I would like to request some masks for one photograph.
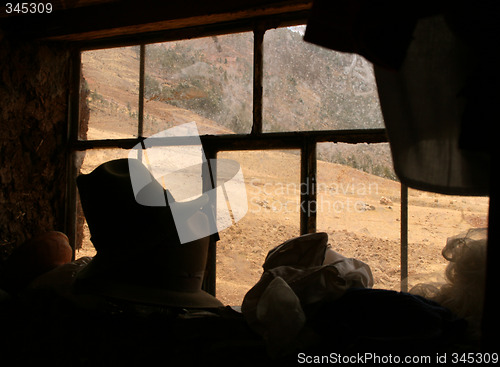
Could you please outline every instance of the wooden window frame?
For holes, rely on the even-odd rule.
[[[67,217],[66,230],[72,244],[76,241],[76,212],[77,192],[75,178],[78,173],[74,163],[75,154],[79,151],[95,149],[115,148],[130,149],[144,140],[143,133],[145,56],[145,46],[152,43],[172,41],[212,35],[221,35],[253,30],[254,38],[253,112],[253,122],[251,132],[247,134],[204,135],[200,137],[207,159],[216,158],[219,152],[228,151],[286,149],[300,149],[300,183],[316,182],[317,170],[317,159],[316,154],[317,144],[324,142],[357,144],[358,143],[388,143],[385,129],[363,129],[284,132],[263,132],[262,120],[263,80],[263,45],[264,35],[267,30],[283,26],[301,25],[305,23],[304,13],[298,14],[264,17],[262,19],[210,25],[180,30],[171,30],[147,35],[129,36],[125,39],[114,39],[110,41],[97,41],[80,45],[72,57],[71,77],[69,128],[68,132],[69,150],[68,154]],[[140,46],[139,110],[137,138],[93,140],[78,140],[79,125],[79,98],[81,63],[81,53],[88,50],[129,46]],[[408,224],[407,187],[401,186],[401,290],[406,292],[408,284]],[[313,189],[301,193],[300,234],[312,233],[316,231],[316,210],[302,210],[316,204],[316,193]],[[210,247],[207,271],[203,288],[214,296],[216,292],[216,246],[213,242]],[[147,142],[153,145],[183,145],[183,137],[176,137],[174,142],[166,138],[149,137]]]

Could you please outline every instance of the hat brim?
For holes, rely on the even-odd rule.
[[[202,309],[223,307],[223,304],[215,297],[202,290],[194,292],[183,292],[130,284],[107,280],[101,280],[91,283],[87,281],[85,285],[77,281],[77,289],[79,293],[89,293],[113,299],[146,305],[163,306],[182,308],[193,308]]]
[[[216,308],[223,307],[223,304],[214,296],[200,289],[195,291],[176,291],[152,286],[127,283],[119,280],[109,279],[103,274],[101,260],[97,254],[84,268],[80,270],[76,276],[75,283],[75,288],[78,293],[83,293],[92,294],[114,299],[147,305],[176,307],[179,308]]]

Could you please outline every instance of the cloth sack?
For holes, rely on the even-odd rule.
[[[325,300],[334,300],[340,298],[350,287],[373,287],[373,277],[369,266],[361,261],[353,258],[347,258],[335,252],[328,244],[328,235],[323,232],[303,235],[289,240],[269,251],[263,266],[264,271],[260,279],[245,295],[242,305],[242,312],[251,328],[262,336],[266,342],[269,354],[275,357],[286,355],[293,351],[302,341],[301,334],[306,322],[308,306],[312,305]]]

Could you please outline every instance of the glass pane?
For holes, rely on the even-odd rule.
[[[101,164],[111,160],[128,157],[130,151],[126,149],[95,149],[76,153],[75,163],[77,167],[80,166],[80,174],[86,174],[90,173]],[[94,256],[96,251],[90,239],[90,234],[80,202],[79,196],[77,193],[77,211],[76,218],[77,226],[76,243],[75,247],[76,251],[75,255],[76,259],[85,256]]]
[[[145,93],[144,116],[144,135],[149,136],[176,125],[193,121],[197,123],[200,134],[214,134],[247,133],[251,131],[252,117],[253,33],[242,33],[155,44],[146,46]]]
[[[220,152],[217,157],[235,160],[241,165],[246,186],[248,206],[247,214],[234,225],[220,232],[220,240],[217,244],[217,261],[216,265],[217,273],[217,296],[224,304],[233,305],[241,305],[244,295],[255,285],[262,275],[262,266],[268,251],[283,242],[300,234],[300,213],[300,156],[297,152],[289,151],[246,151],[242,152]]]
[[[479,336],[483,307],[486,269],[488,211],[489,201],[488,197],[470,197],[442,195],[414,190],[408,190],[409,210],[408,281],[410,293],[422,296],[435,301],[445,306],[458,316],[465,318],[468,323],[471,337]]]
[[[488,215],[489,199],[485,197],[450,196],[409,189],[408,194],[409,207],[408,212],[409,221],[408,246],[408,279],[409,289],[420,284],[429,284],[437,286],[447,282],[445,271],[450,262],[444,258],[442,253],[447,244],[449,238],[465,233],[470,229],[477,228],[488,228]],[[474,272],[470,272],[468,277],[472,277]]]
[[[119,48],[81,52],[82,66],[81,98],[79,138],[83,140],[125,138],[136,137],[138,130],[139,73],[140,63],[139,46]]]
[[[383,123],[373,71],[371,64],[358,55],[341,53],[304,42],[302,37],[305,26],[301,27],[280,28],[266,31],[264,39],[263,130],[267,132],[342,129],[381,128]]]
[[[327,232],[333,250],[347,257],[356,258],[370,265],[374,278],[374,288],[400,290],[400,214],[401,210],[400,193],[401,188],[392,169],[392,161],[388,144],[344,144],[320,143],[317,150],[318,159],[317,166],[317,232]]]

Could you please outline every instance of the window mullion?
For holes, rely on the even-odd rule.
[[[405,184],[401,184],[401,234],[400,232],[401,240],[401,258],[400,262],[401,276],[401,292],[408,292],[408,188]]]
[[[140,59],[139,82],[139,86],[138,121],[138,137],[141,138],[143,137],[143,124],[144,118],[143,120],[144,110],[144,97],[145,75],[145,45],[141,43],[140,48]]]
[[[64,226],[64,231],[68,237],[72,248],[72,259],[75,260],[77,231],[77,221],[76,217],[78,196],[77,191],[75,178],[78,174],[78,169],[75,164],[76,154],[74,148],[79,138],[80,124],[80,95],[81,73],[82,64],[81,63],[81,53],[77,50],[73,55],[70,69],[71,81],[68,105],[69,106],[67,142],[70,148],[67,153],[66,160],[66,193],[65,216],[66,220]]]
[[[317,195],[316,190],[317,163],[316,150],[316,141],[309,140],[305,140],[301,150],[301,173],[300,196],[300,234],[315,233],[316,231]]]
[[[217,162],[216,160],[218,151],[211,149],[203,148],[207,164],[203,165],[202,178],[203,186],[202,191],[210,196],[210,202],[214,203],[215,207],[205,206],[203,210],[208,212],[206,213],[208,218],[212,222],[209,226],[216,226],[217,200]],[[218,233],[210,235],[206,267],[202,287],[206,292],[215,296],[216,294],[216,257],[217,253],[216,248],[217,242],[220,238]]]
[[[253,123],[251,133],[254,134],[262,134],[262,120],[263,82],[263,40],[266,29],[262,26],[258,25],[254,30],[254,63],[253,68],[254,72],[253,77]]]

